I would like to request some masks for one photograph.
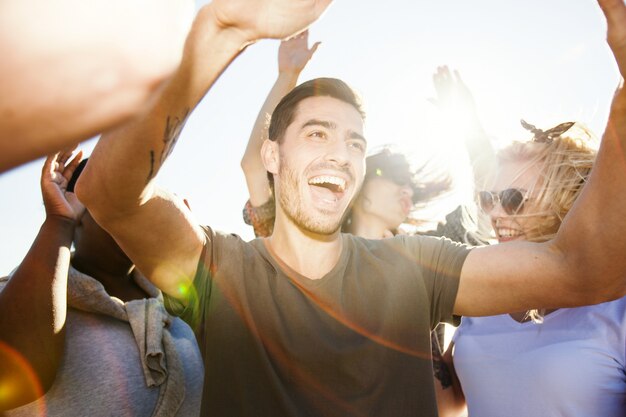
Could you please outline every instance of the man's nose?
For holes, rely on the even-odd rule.
[[[349,152],[348,145],[345,141],[337,140],[329,143],[325,160],[334,162],[340,165],[343,165],[347,163],[349,159]]]

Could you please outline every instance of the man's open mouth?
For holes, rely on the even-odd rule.
[[[346,181],[340,177],[323,175],[325,176],[317,176],[309,179],[308,184],[316,187],[320,187],[325,188],[329,190],[333,193],[343,193],[346,188]]]

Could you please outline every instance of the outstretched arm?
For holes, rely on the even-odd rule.
[[[565,218],[555,238],[545,243],[514,242],[475,249],[469,255],[463,267],[455,309],[457,315],[488,315],[539,308],[569,307],[606,301],[623,296],[626,292],[626,238],[626,217],[623,212],[626,205],[626,189],[623,182],[626,170],[626,92],[621,83],[613,99],[608,122],[596,160],[588,181],[573,207]],[[608,42],[616,59],[622,78],[626,73],[626,6],[622,0],[598,0],[608,21]]]
[[[320,43],[316,42],[310,49],[308,45],[308,30],[288,40],[282,41],[279,48],[278,61],[279,74],[258,115],[254,125],[244,154],[241,161],[241,166],[245,176],[250,198],[250,202],[253,207],[261,206],[268,201],[271,196],[269,184],[266,171],[260,156],[261,146],[267,137],[268,119],[281,99],[295,87],[300,74],[317,49]]]
[[[456,133],[463,136],[465,146],[471,163],[474,176],[474,182],[477,187],[482,187],[495,166],[495,151],[480,121],[472,93],[462,79],[458,71],[451,72],[447,66],[439,66],[433,77],[433,83],[438,96],[431,101],[437,105],[444,114],[449,125],[457,127]]]
[[[0,111],[2,118],[0,125],[0,172],[86,139],[144,112],[160,85],[173,73],[180,62],[184,41],[192,19],[195,4],[190,0],[83,0],[59,0],[52,2],[44,0],[3,0],[0,4]],[[9,138],[20,138],[17,142]]]
[[[70,262],[70,249],[75,225],[84,210],[74,195],[65,191],[69,180],[81,157],[79,152],[70,163],[71,151],[48,156],[42,171],[41,186],[46,212],[46,218],[28,253],[0,294],[0,377],[1,385],[12,389],[4,389],[0,397],[0,410],[7,410],[33,401],[49,389],[53,382],[63,354],[66,310],[67,275]],[[20,358],[24,360],[35,374],[43,390],[38,391],[31,378],[31,373]],[[19,355],[10,354],[11,350]]]
[[[157,188],[153,180],[175,145],[186,119],[220,74],[245,46],[261,38],[284,38],[304,29],[322,13],[332,0],[216,0],[201,9],[195,20],[185,46],[182,64],[150,112],[143,117],[101,138],[77,186],[78,194],[96,220],[112,235],[141,271],[165,292],[186,303],[185,289],[193,278],[204,242],[204,235],[184,205],[164,191]]]

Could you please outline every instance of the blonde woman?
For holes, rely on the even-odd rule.
[[[626,297],[597,305],[551,310],[532,310],[490,317],[464,318],[454,337],[454,366],[462,387],[470,416],[506,416],[510,417],[537,416],[620,416],[626,414]],[[518,240],[542,242],[553,238],[565,216],[575,202],[590,172],[596,156],[595,140],[589,131],[577,123],[564,123],[545,131],[522,121],[523,126],[533,133],[532,141],[513,143],[499,153],[497,173],[493,187],[478,193],[482,210],[490,216],[495,235],[500,243]],[[529,280],[529,286],[542,283]]]

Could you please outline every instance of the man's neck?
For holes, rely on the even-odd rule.
[[[292,224],[286,225],[276,222],[273,234],[267,239],[267,243],[273,255],[290,268],[299,274],[313,280],[322,278],[335,267],[341,255],[343,244],[341,234],[339,230],[331,235],[317,235],[305,232]]]

